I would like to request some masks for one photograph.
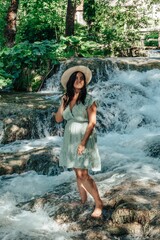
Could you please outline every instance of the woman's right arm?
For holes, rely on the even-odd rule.
[[[56,111],[55,118],[56,122],[59,123],[63,121],[63,115],[64,107],[64,103],[66,100],[66,96],[63,96],[61,99],[61,103],[59,107],[57,113]]]

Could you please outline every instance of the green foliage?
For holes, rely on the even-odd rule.
[[[0,1],[0,48],[1,50],[4,45],[5,41],[4,32],[6,24],[7,11],[9,6],[10,2],[9,0],[4,0],[6,1]]]
[[[153,32],[149,34],[148,33],[145,37],[145,40],[153,38],[151,39],[158,39],[158,34],[159,36],[158,32]]]
[[[37,91],[42,82],[43,78],[48,72],[54,64],[57,64],[59,60],[77,56],[86,57],[99,56],[103,56],[104,52],[103,46],[93,41],[88,41],[84,38],[80,37],[73,36],[69,37],[62,37],[59,43],[53,41],[44,40],[46,41],[30,43],[26,41],[16,45],[12,48],[7,48],[3,49],[0,53],[0,88],[12,88],[17,91]]]
[[[12,88],[18,91],[36,91],[41,84],[43,78],[55,63],[63,59],[74,57],[92,57],[121,56],[123,51],[134,46],[140,38],[139,29],[145,27],[149,17],[144,16],[144,11],[136,4],[133,6],[124,6],[124,0],[118,0],[116,5],[111,5],[111,1],[107,0],[84,0],[84,18],[87,24],[83,25],[75,23],[75,36],[64,37],[66,20],[67,0],[23,0],[19,1],[19,5],[17,19],[16,45],[11,48],[3,48],[5,40],[4,37],[4,32],[7,10],[11,2],[8,0],[0,4],[0,14],[2,17],[0,20],[1,29],[0,36],[0,49],[2,49],[0,53],[0,88]],[[145,43],[146,46],[158,46],[157,33],[146,36]],[[147,8],[151,8],[152,4],[158,0],[150,0],[146,4]],[[77,0],[77,6],[81,1]],[[149,41],[150,38],[155,40]]]
[[[22,0],[20,3],[18,14],[19,22],[17,29],[16,42],[18,43],[22,41],[30,41],[28,42],[42,41],[46,39],[50,40],[54,39],[58,39],[63,32],[64,32],[65,22],[66,1],[54,0],[55,1],[45,0]]]
[[[84,20],[88,23],[89,27],[95,20],[96,11],[95,6],[95,0],[84,0],[84,12],[83,17],[84,15]]]
[[[4,66],[3,62],[0,62],[0,89],[4,89],[2,88],[8,89],[6,88],[12,89],[13,87],[12,81],[13,79],[12,75],[9,74],[3,70]]]
[[[7,80],[9,76],[12,81],[13,86],[14,90],[21,91],[28,91],[37,90],[41,83],[43,76],[48,72],[52,65],[56,63],[56,60],[54,54],[56,49],[55,42],[46,40],[42,42],[36,42],[32,44],[27,41],[22,43],[18,44],[12,48],[5,48],[0,54],[1,61],[0,66],[0,75],[3,77],[2,80],[6,79]],[[7,86],[4,83],[3,86]]]
[[[8,89],[12,89],[13,85],[12,84],[12,80],[8,78],[4,78],[4,77],[0,75],[0,89],[4,89],[2,88]]]
[[[151,46],[158,47],[158,34],[159,36],[158,32],[153,32],[151,33],[146,35],[145,38],[144,42],[145,46]]]
[[[136,6],[124,7],[123,2],[124,1],[118,1],[116,6],[112,6],[108,3],[111,1],[104,1],[98,0],[100,1],[96,1],[96,15],[94,25],[94,35],[96,39],[96,41],[98,41],[106,46],[112,53],[112,55],[119,55],[123,49],[133,46],[134,42],[140,38],[140,33],[139,35],[138,29],[144,26],[146,22],[146,20],[142,13],[140,7],[138,10]]]
[[[56,56],[58,59],[74,57],[88,57],[99,56],[103,56],[104,54],[103,46],[101,44],[97,43],[94,41],[87,40],[85,37],[71,36],[69,37],[61,37],[61,40],[57,46],[58,46],[56,52]]]

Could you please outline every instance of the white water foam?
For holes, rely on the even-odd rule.
[[[63,172],[58,178],[54,176],[50,176],[38,175],[34,171],[25,173],[19,175],[15,174],[11,176],[7,176],[1,177],[0,182],[1,187],[0,206],[0,239],[9,240],[13,239],[17,240],[20,236],[24,239],[54,239],[56,240],[63,239],[61,240],[70,239],[70,235],[66,233],[67,225],[58,225],[53,219],[49,217],[47,209],[43,210],[41,207],[37,207],[35,212],[25,211],[16,206],[18,203],[26,201],[33,199],[38,196],[40,196],[52,191],[54,188],[60,184],[73,181],[73,173],[69,172]]]

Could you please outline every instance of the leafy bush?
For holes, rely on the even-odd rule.
[[[4,48],[0,53],[0,64],[1,88],[9,88],[13,87],[14,90],[19,91],[34,91],[38,90],[42,82],[44,77],[49,71],[53,66],[54,64],[58,64],[59,60],[77,56],[86,57],[100,56],[104,56],[105,50],[103,45],[95,42],[86,40],[86,38],[82,37],[70,36],[72,37],[62,37],[59,43],[58,43],[53,40],[49,41],[47,40],[40,42],[29,43],[28,41],[23,42],[18,44],[11,48]]]
[[[0,69],[0,73],[3,78],[1,79],[8,79],[12,79],[13,88],[17,91],[28,91],[37,90],[41,83],[43,78],[50,69],[52,65],[56,64],[56,60],[54,55],[56,46],[54,41],[45,40],[41,42],[29,43],[28,41],[18,44],[12,48],[5,48],[1,51],[0,56],[1,60]],[[2,84],[2,86],[6,86],[6,84]],[[7,84],[11,82],[6,81]]]
[[[153,32],[149,34],[148,33],[145,37],[144,44],[146,46],[153,46],[158,47],[158,32]]]
[[[11,89],[13,87],[12,82],[13,78],[12,75],[11,75],[7,73],[3,70],[4,65],[1,61],[0,64],[0,89],[7,88]]]
[[[36,41],[50,40],[55,39],[59,39],[59,36],[64,33],[65,23],[66,2],[61,0],[49,1],[51,0],[40,0],[36,1],[30,0],[21,0],[19,3],[19,8],[18,15],[19,23],[17,26],[16,43],[19,43],[23,41],[28,41],[32,43]]]
[[[148,33],[145,37],[145,40],[152,38],[153,39],[158,39],[158,32],[153,32],[149,34]]]
[[[12,89],[13,85],[12,84],[12,79],[8,78],[4,78],[4,77],[0,75],[0,89],[4,89],[2,88],[8,89]]]
[[[104,56],[104,46],[94,41],[87,40],[87,38],[85,37],[72,36],[68,37],[62,37],[60,42],[56,51],[56,57],[60,59],[64,58],[75,57],[89,57],[100,56]]]

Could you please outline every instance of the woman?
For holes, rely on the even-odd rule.
[[[102,213],[103,204],[100,198],[96,184],[88,173],[88,169],[92,169],[93,171],[97,171],[101,169],[100,156],[97,148],[96,137],[96,133],[94,128],[96,123],[96,114],[97,104],[95,100],[87,93],[86,86],[91,80],[92,74],[89,68],[84,66],[77,66],[70,68],[64,72],[61,78],[61,82],[63,86],[66,90],[66,94],[62,97],[60,106],[55,116],[56,122],[62,122],[64,119],[67,120],[64,133],[63,143],[60,155],[60,165],[69,168],[73,168],[75,172],[77,179],[77,184],[81,199],[81,202],[84,204],[87,200],[87,192],[92,196],[95,202],[95,208],[91,216],[94,217],[100,217]]]

